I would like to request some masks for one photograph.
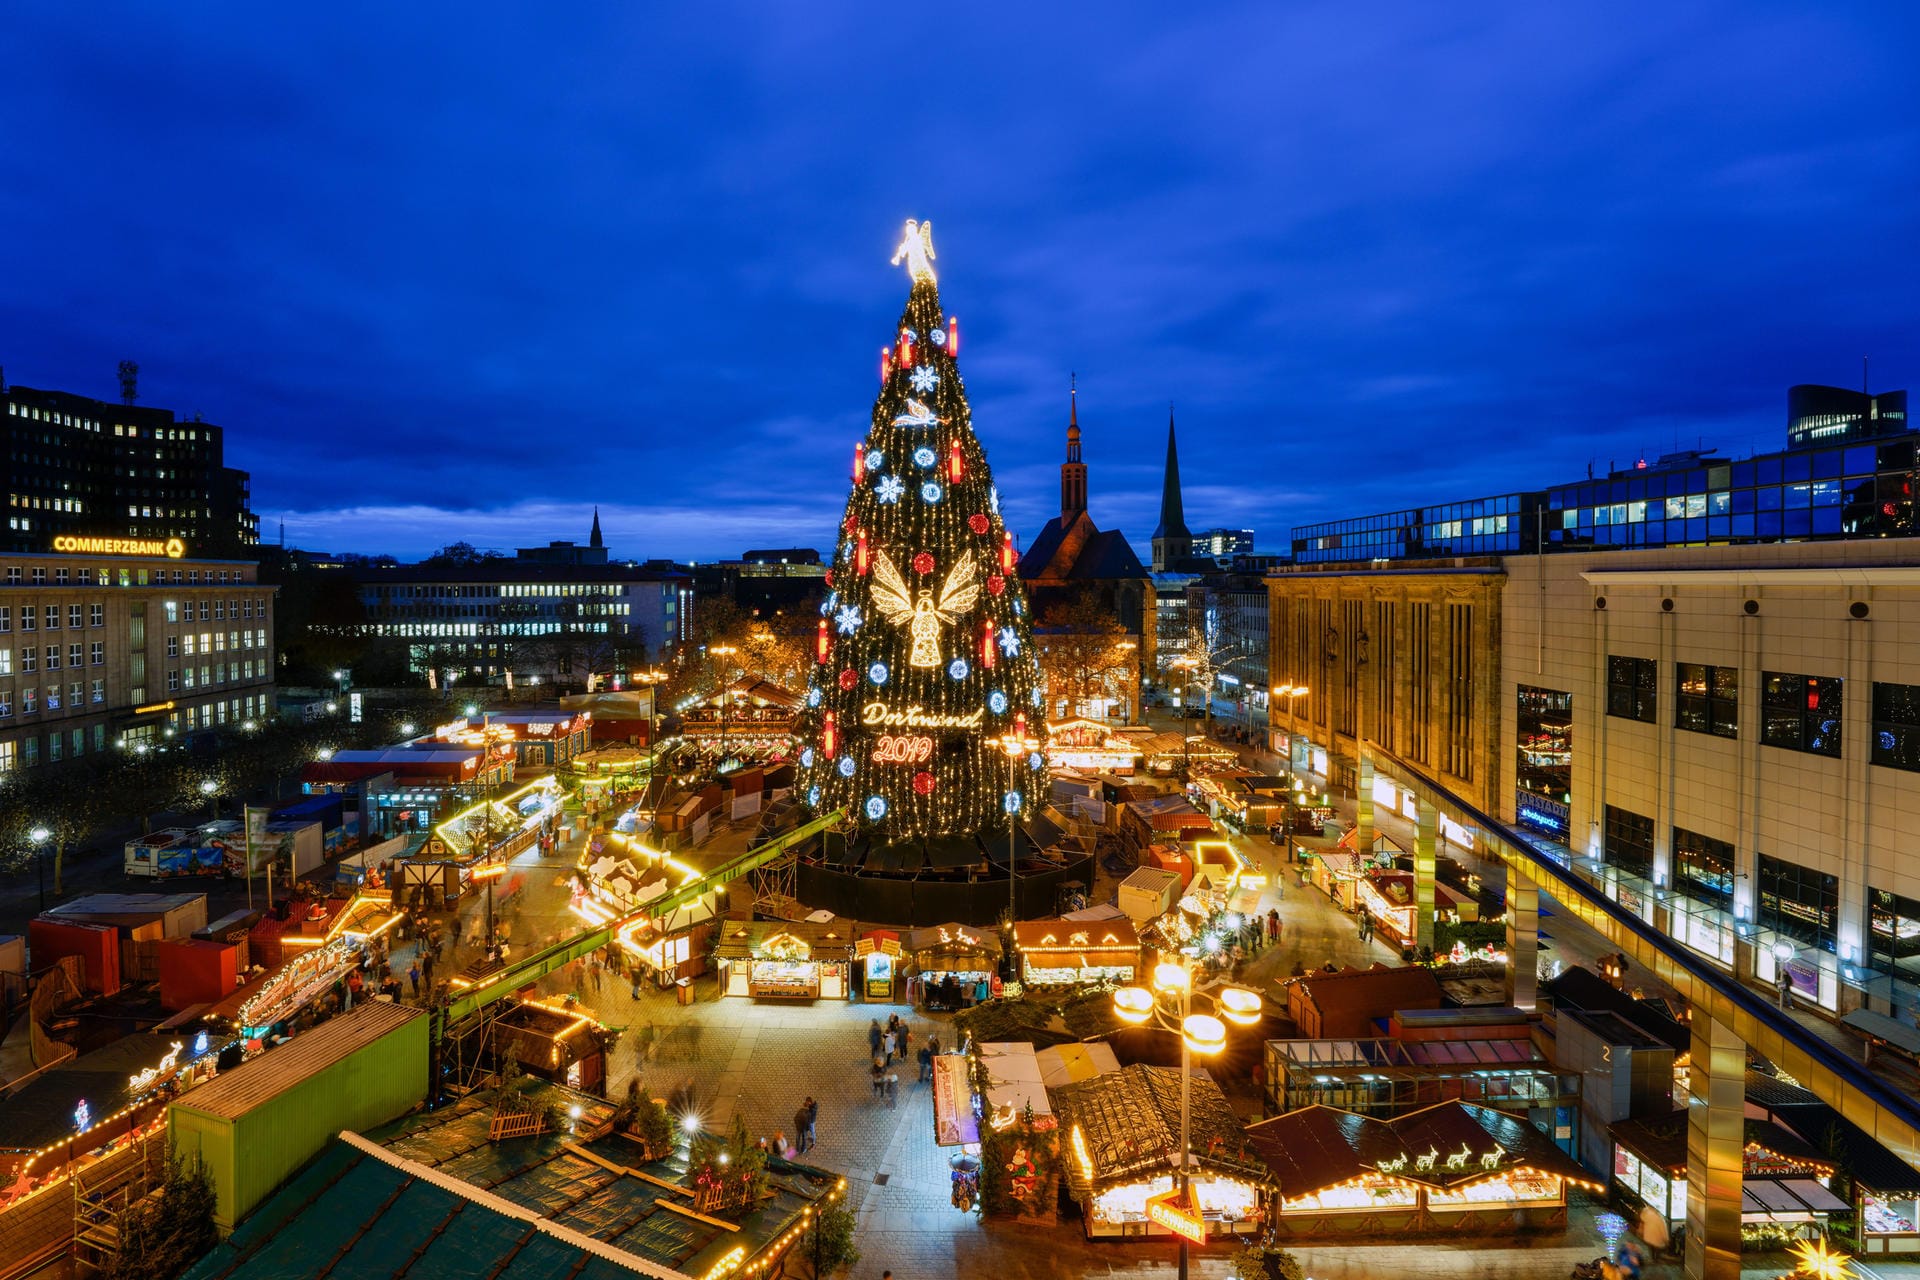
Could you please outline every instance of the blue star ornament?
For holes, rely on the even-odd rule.
[[[897,476],[887,475],[879,481],[876,491],[877,500],[884,504],[897,504],[905,491],[905,484]]]
[[[910,380],[915,392],[924,395],[932,392],[937,385],[939,380],[937,373],[930,367],[922,365],[915,369],[911,375]]]
[[[849,636],[854,634],[862,624],[861,610],[858,606],[850,604],[841,608],[835,615],[835,622],[839,634]]]
[[[1020,639],[1017,633],[1011,626],[1002,628],[998,634],[998,643],[1003,655],[1010,657],[1018,654],[1020,647]]]

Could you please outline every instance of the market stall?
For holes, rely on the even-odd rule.
[[[1515,1230],[1565,1227],[1568,1187],[1602,1188],[1545,1133],[1521,1119],[1487,1107],[1449,1101],[1386,1120],[1316,1105],[1251,1125],[1246,1135],[1267,1166],[1272,1186],[1272,1227],[1278,1239],[1436,1230],[1464,1234],[1497,1234]]]
[[[853,953],[853,922],[822,913],[803,921],[727,922],[715,952],[723,995],[759,999],[848,999]]]
[[[1411,945],[1416,937],[1416,884],[1414,875],[1405,872],[1373,870],[1362,877],[1355,886],[1357,908],[1371,917],[1375,930],[1394,946],[1403,947]]]
[[[982,991],[989,988],[1003,950],[998,935],[975,926],[953,923],[908,931],[903,944],[913,967],[917,1000],[930,1010],[955,1010],[973,1005],[983,999]]]
[[[1143,755],[1134,735],[1115,734],[1112,725],[1084,717],[1049,724],[1046,736],[1048,765],[1053,770],[1079,770],[1091,773],[1108,773],[1121,776],[1131,776],[1140,766]]]
[[[1828,1186],[1852,1202],[1855,1224],[1853,1240],[1854,1250],[1863,1255],[1920,1254],[1920,1171],[1830,1106],[1802,1090],[1794,1090],[1781,1099],[1778,1083],[1769,1080],[1765,1104],[1769,1117],[1799,1137],[1819,1142],[1823,1151],[1831,1152],[1844,1171],[1844,1177],[1831,1180]],[[1748,1103],[1757,1101],[1749,1074]]]
[[[726,886],[715,886],[661,916],[649,913],[647,905],[696,880],[699,871],[674,857],[615,832],[593,840],[576,864],[577,877],[584,887],[569,908],[591,926],[630,917],[617,933],[615,942],[628,956],[641,962],[661,987],[705,974],[714,931],[725,908]]]
[[[1359,902],[1362,884],[1371,865],[1370,860],[1347,849],[1335,847],[1317,853],[1312,859],[1311,882],[1344,909],[1354,910]]]
[[[1180,1137],[1181,1073],[1176,1069],[1137,1064],[1051,1091],[1051,1103],[1065,1139],[1063,1155],[1070,1195],[1082,1206],[1084,1230],[1089,1238],[1134,1238],[1167,1236],[1168,1230],[1148,1220],[1147,1199],[1173,1190],[1173,1168]],[[1210,1236],[1254,1235],[1262,1228],[1265,1168],[1227,1099],[1204,1071],[1195,1070],[1190,1081],[1190,1142],[1193,1188]]]
[[[1786,1240],[1818,1230],[1823,1233],[1829,1214],[1850,1212],[1851,1207],[1829,1188],[1836,1164],[1791,1132],[1771,1121],[1749,1118],[1745,1122],[1742,1162],[1742,1239],[1781,1247]],[[1612,1181],[1616,1190],[1635,1203],[1652,1206],[1674,1223],[1685,1221],[1687,1189],[1687,1116],[1683,1109],[1666,1116],[1618,1121],[1609,1128],[1613,1143]]]
[[[1125,983],[1132,982],[1140,966],[1140,943],[1131,922],[1121,919],[1096,922],[1056,919],[1016,922],[1013,929],[1022,982],[1031,986],[1080,986],[1099,983]]]

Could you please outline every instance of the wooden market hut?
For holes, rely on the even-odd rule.
[[[1180,1136],[1181,1073],[1178,1069],[1138,1064],[1048,1091],[1065,1140],[1062,1154],[1070,1194],[1081,1207],[1088,1238],[1139,1238],[1169,1234],[1146,1219],[1146,1198],[1173,1189],[1173,1162]],[[1196,1173],[1192,1182],[1211,1236],[1252,1235],[1260,1229],[1265,1168],[1232,1106],[1206,1071],[1195,1069],[1190,1084],[1190,1148]]]
[[[1449,1101],[1387,1120],[1321,1106],[1308,1107],[1249,1126],[1246,1137],[1267,1164],[1272,1191],[1269,1218],[1276,1238],[1416,1232],[1471,1234],[1565,1228],[1568,1185],[1604,1189],[1546,1134],[1520,1118],[1487,1107]]]

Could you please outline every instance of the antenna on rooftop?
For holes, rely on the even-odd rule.
[[[139,372],[139,363],[132,360],[121,360],[118,366],[118,380],[123,404],[132,406],[137,398],[137,380]]]

